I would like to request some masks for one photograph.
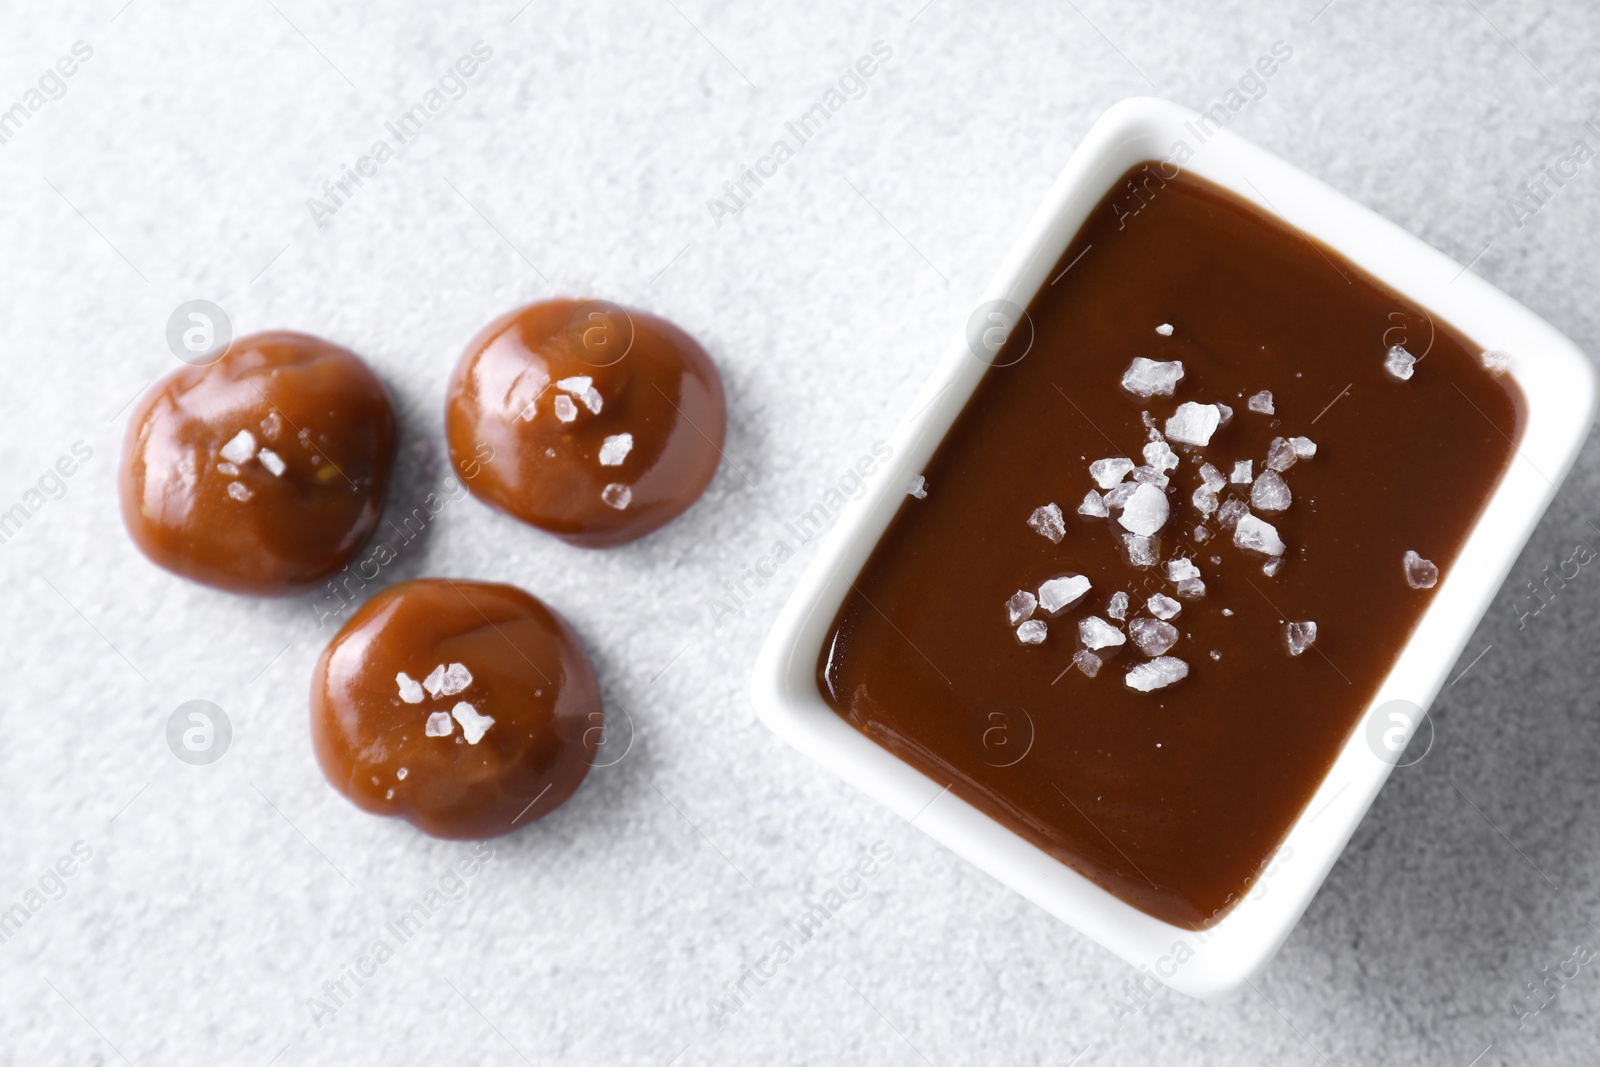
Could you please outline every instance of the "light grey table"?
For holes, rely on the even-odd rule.
[[[1137,974],[778,743],[753,717],[744,688],[760,639],[815,543],[759,584],[744,575],[892,424],[1082,133],[1117,98],[1149,92],[1202,108],[1222,99],[1278,40],[1293,54],[1236,114],[1232,126],[1447,251],[1600,353],[1600,161],[1532,200],[1522,185],[1600,139],[1595,7],[1488,0],[1144,4],[750,4],[655,0],[624,4],[339,4],[311,1],[6,3],[0,21],[0,110],[2,191],[0,512],[23,503],[29,519],[0,543],[6,685],[0,707],[0,907],[28,913],[0,945],[0,1061],[7,1064],[668,1063],[1594,1063],[1600,962],[1584,964],[1541,1011],[1513,1004],[1578,950],[1600,948],[1600,731],[1594,719],[1600,579],[1590,567],[1522,625],[1524,583],[1600,538],[1600,451],[1587,449],[1437,703],[1432,750],[1394,777],[1280,956],[1252,992],[1216,1006],[1129,991]],[[408,513],[440,480],[442,387],[466,338],[501,310],[555,293],[595,293],[671,316],[704,340],[725,372],[732,408],[727,462],[703,502],[656,537],[604,554],[570,549],[466,500],[448,507],[379,580],[438,574],[509,580],[546,597],[580,629],[634,748],[547,820],[505,839],[458,889],[448,872],[473,850],[359,814],[324,784],[309,751],[304,695],[325,639],[312,597],[257,603],[181,583],[142,561],[121,532],[114,477],[127,404],[175,363],[163,338],[169,313],[186,299],[215,300],[239,330],[302,328],[356,348],[390,384],[402,414],[405,450],[389,507]],[[767,980],[742,977],[794,919],[875,846],[892,855],[823,929]],[[191,698],[224,708],[233,734],[222,759],[190,767],[168,751],[168,716]],[[386,924],[432,890],[443,890],[421,931],[400,942]],[[843,99],[803,144],[789,127],[836,88]],[[467,79],[446,76],[479,40],[490,53]],[[879,43],[880,63],[858,82],[840,80]],[[346,166],[368,173],[332,199]],[[399,151],[363,165],[380,138]]]

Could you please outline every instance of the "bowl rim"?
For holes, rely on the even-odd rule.
[[[1414,631],[1321,784],[1244,900],[1204,932],[1175,926],[1136,909],[1005,827],[850,726],[824,701],[815,681],[815,664],[843,598],[903,500],[907,484],[936,449],[988,367],[969,350],[965,329],[957,331],[888,441],[892,453],[823,539],[760,649],[750,691],[759,718],[780,737],[1034,903],[1172,989],[1204,999],[1239,990],[1269,963],[1321,886],[1437,694],[1583,445],[1595,414],[1596,372],[1576,345],[1531,311],[1423,241],[1215,122],[1165,100],[1138,96],[1116,103],[1091,127],[973,307],[1001,299],[1026,308],[1096,204],[1132,166],[1155,160],[1212,181],[1321,242],[1483,346],[1509,354],[1509,374],[1526,396],[1528,417],[1514,456]],[[1385,759],[1367,737],[1378,712],[1399,699],[1417,710],[1400,718],[1398,748]]]

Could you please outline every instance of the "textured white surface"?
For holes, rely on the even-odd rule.
[[[1600,964],[1583,965],[1548,1008],[1520,1019],[1511,1002],[1586,946],[1600,949],[1600,731],[1593,719],[1600,581],[1589,564],[1539,606],[1527,588],[1600,539],[1600,455],[1588,448],[1436,706],[1433,749],[1393,780],[1257,990],[1218,1006],[1128,992],[1140,977],[791,752],[753,721],[744,684],[765,626],[811,550],[784,526],[826,497],[896,418],[1082,132],[1116,98],[1150,92],[1205,109],[1280,39],[1295,53],[1231,125],[1444,249],[1600,352],[1600,160],[1586,163],[1534,214],[1510,206],[1521,182],[1600,142],[1600,92],[1592,57],[1600,16],[1583,4],[1450,3],[1411,12],[1364,0],[1286,4],[1025,5],[1005,12],[949,0],[892,6],[673,4],[334,5],[292,0],[222,4],[0,4],[0,110],[81,39],[94,54],[0,151],[3,277],[0,511],[17,502],[78,441],[93,454],[0,550],[9,680],[0,712],[0,910],[19,902],[78,841],[93,856],[0,947],[0,1063],[914,1063],[1463,1063],[1593,1061]],[[634,747],[543,822],[494,843],[493,857],[404,945],[384,926],[475,851],[359,814],[325,786],[308,749],[304,692],[323,642],[314,599],[250,602],[179,582],[143,562],[121,533],[113,477],[127,402],[175,364],[163,337],[172,308],[195,297],[221,303],[239,332],[294,327],[365,354],[395,393],[405,438],[390,513],[406,515],[440,482],[442,389],[458,351],[481,324],[518,303],[559,292],[601,295],[669,316],[705,341],[724,372],[732,407],[727,461],[701,505],[645,542],[600,554],[567,548],[465,499],[452,502],[379,580],[438,574],[511,581],[550,601],[579,628]],[[463,95],[318,229],[305,206],[480,39],[494,50]],[[894,54],[810,141],[718,226],[707,205],[881,39]],[[878,841],[894,855],[719,1028],[711,1006]],[[167,718],[196,697],[222,706],[234,736],[218,762],[190,767],[168,751]],[[384,937],[395,953],[320,1027],[306,1004]],[[796,552],[767,579],[752,579],[782,539]]]

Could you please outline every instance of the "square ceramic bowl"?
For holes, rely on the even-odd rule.
[[[1297,922],[1387,778],[1572,463],[1592,423],[1596,393],[1594,370],[1574,344],[1534,314],[1431,247],[1323,184],[1224,129],[1199,142],[1202,120],[1193,112],[1161,100],[1138,98],[1118,103],[1091,128],[976,306],[1003,299],[1026,308],[1090,212],[1121,175],[1140,162],[1172,159],[1177,145],[1193,151],[1180,165],[1291,223],[1459,329],[1478,344],[1510,355],[1509,372],[1527,397],[1527,427],[1514,459],[1377,695],[1267,869],[1241,903],[1205,932],[1180,928],[1147,915],[1097,886],[861,734],[831,709],[817,689],[816,668],[823,642],[851,584],[904,499],[908,480],[921,471],[988,368],[957,334],[891,439],[894,455],[868,489],[842,515],[782,611],[759,657],[751,690],[758,715],[781,737],[1028,899],[1170,987],[1201,999],[1222,996],[1242,986],[1265,967]]]

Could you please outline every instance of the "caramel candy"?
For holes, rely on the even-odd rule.
[[[706,352],[692,337],[668,321],[604,301],[560,299],[535,303],[495,319],[470,342],[451,379],[446,410],[447,438],[453,462],[459,466],[487,453],[493,456],[467,484],[480,499],[521,520],[583,547],[609,547],[637,539],[675,518],[698,498],[716,471],[726,430],[725,398],[719,374]]]
[[[206,366],[185,366],[158,382],[135,406],[126,435],[120,469],[121,508],[131,538],[148,559],[176,574],[223,590],[258,595],[282,595],[306,589],[346,566],[371,534],[380,518],[395,447],[395,420],[387,390],[362,360],[348,350],[309,335],[273,331],[238,339],[220,359]]]
[[[603,741],[603,708],[596,676],[574,630],[556,613],[529,593],[509,585],[447,579],[425,579],[400,583],[374,596],[339,630],[316,664],[310,695],[312,739],[318,762],[331,785],[364,811],[406,819],[431,836],[480,839],[507,833],[554,810],[578,789]]]

